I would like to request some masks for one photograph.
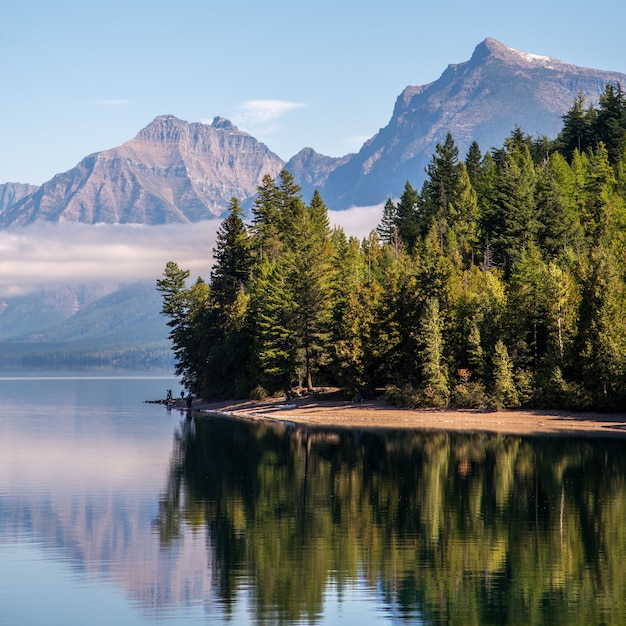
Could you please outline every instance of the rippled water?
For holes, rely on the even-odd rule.
[[[189,421],[182,413],[143,401],[164,397],[167,388],[180,391],[172,378],[0,378],[0,624],[286,624],[626,624],[626,445],[623,441],[475,436],[434,432],[337,431],[243,422],[208,415]]]

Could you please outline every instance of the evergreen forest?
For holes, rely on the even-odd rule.
[[[532,137],[516,127],[501,147],[483,152],[475,141],[462,159],[451,135],[435,148],[420,190],[407,182],[397,201],[387,200],[378,227],[361,241],[330,225],[326,205],[317,190],[307,205],[288,170],[273,179],[267,175],[258,189],[248,222],[236,197],[219,229],[210,278],[188,282],[190,272],[169,261],[158,282],[179,374],[186,388],[206,399],[258,397],[296,390],[340,387],[347,398],[385,394],[391,401],[407,406],[496,408],[511,407],[623,410],[626,397],[626,97],[619,85],[607,85],[595,107],[579,96],[563,118],[562,130],[556,138]]]

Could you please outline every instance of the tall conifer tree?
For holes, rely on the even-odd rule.
[[[444,406],[448,404],[450,392],[448,377],[444,362],[443,337],[442,331],[443,325],[440,314],[437,298],[427,298],[421,318],[420,334],[422,345],[419,357],[421,373],[421,394],[426,404],[433,406]]]

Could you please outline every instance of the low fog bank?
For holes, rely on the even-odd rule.
[[[360,207],[355,207],[342,211],[329,211],[329,219],[332,226],[341,227],[348,236],[354,236],[361,240],[369,235],[379,224],[381,220],[383,208],[383,204]]]
[[[137,225],[86,225],[77,223],[39,224],[8,231],[0,231],[0,297],[20,296],[41,288],[53,288],[60,285],[94,283],[107,286],[111,292],[121,283],[144,280],[155,280],[160,277],[167,261],[175,261],[181,267],[190,270],[192,281],[198,276],[209,279],[217,231],[223,220],[217,219],[189,224],[179,224],[151,226]],[[331,224],[342,228],[346,233],[362,239],[379,223],[382,210],[380,206],[360,207],[338,212],[328,212]]]
[[[191,224],[181,224],[157,226],[129,225],[88,225],[73,223],[35,225],[9,231],[0,231],[0,296],[20,296],[41,287],[52,288],[56,285],[96,283],[110,285],[111,291],[121,282],[155,280],[161,276],[167,261],[174,260],[182,267],[190,269],[192,276],[209,276],[215,239],[221,220],[212,220]]]

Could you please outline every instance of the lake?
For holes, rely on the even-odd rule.
[[[1,377],[0,386],[0,625],[296,624],[568,624],[626,624],[626,444],[623,440],[471,435],[440,432],[309,429],[282,424],[253,423],[209,415],[188,420],[181,412],[143,401],[162,398],[170,387],[176,396],[181,389],[172,377]]]

